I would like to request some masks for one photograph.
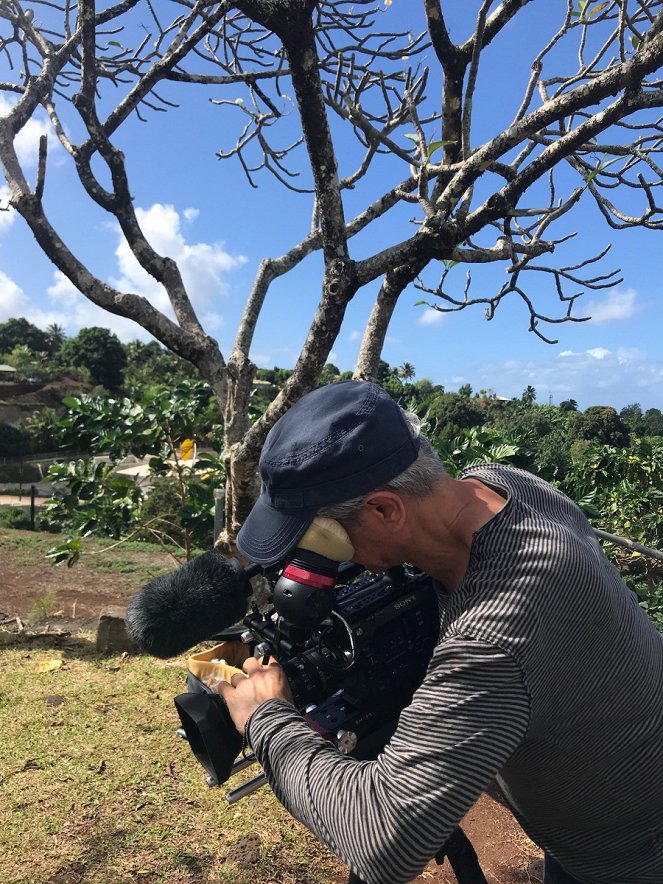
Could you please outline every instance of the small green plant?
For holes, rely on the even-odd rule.
[[[52,616],[56,608],[56,593],[53,591],[48,591],[37,597],[36,597],[30,609],[29,619],[33,622],[41,620],[46,618]]]

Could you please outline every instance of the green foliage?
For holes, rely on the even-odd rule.
[[[17,344],[11,351],[3,355],[2,360],[16,369],[16,381],[23,382],[27,379],[32,382],[43,382],[59,377],[63,374],[63,369],[57,358],[44,351],[35,351],[22,344]]]
[[[658,436],[663,437],[663,413],[658,409],[652,408],[646,410],[644,414],[644,435],[651,437],[655,437]]]
[[[12,318],[0,324],[0,354],[9,354],[18,346],[22,346],[34,353],[43,352],[51,352],[51,344],[48,334],[23,318]]]
[[[395,377],[396,375],[395,370],[384,360],[380,359],[376,376],[376,382],[382,386],[386,381]]]
[[[148,495],[142,508],[138,525],[138,537],[148,540],[168,538],[182,548],[186,547],[187,542],[199,548],[207,548],[212,544],[214,527],[214,488],[218,487],[219,479],[222,474],[220,467],[210,472],[200,469],[194,474],[186,477],[185,489],[181,485],[179,479],[171,475],[157,476],[153,481]]]
[[[11,529],[30,529],[31,525],[29,514],[23,508],[10,506],[0,508],[0,528]]]
[[[571,412],[550,406],[533,403],[528,405],[519,399],[491,409],[488,420],[491,427],[504,434],[522,440],[522,444],[531,452],[531,461],[526,465],[528,469],[549,481],[558,480],[564,477],[570,461],[568,423]]]
[[[419,402],[425,402],[435,395],[444,392],[444,387],[439,385],[434,385],[427,377],[414,382],[412,391],[414,398]]]
[[[23,431],[28,440],[29,450],[35,452],[53,451],[58,445],[58,433],[57,429],[58,415],[54,408],[47,407],[33,413],[25,422]]]
[[[658,409],[654,408],[648,409],[643,413],[642,409],[638,403],[634,403],[622,409],[618,415],[627,427],[630,433],[637,436],[663,436],[663,413]]]
[[[225,484],[223,461],[215,454],[202,453],[195,461],[182,459],[180,445],[187,438],[218,451],[222,449],[222,427],[217,403],[206,383],[191,379],[191,366],[156,343],[134,342],[122,347],[127,361],[125,396],[109,396],[102,387],[96,394],[72,396],[64,400],[69,412],[59,422],[52,408],[35,413],[24,426],[0,425],[0,454],[15,455],[56,447],[56,442],[73,445],[106,462],[81,461],[54,466],[48,478],[56,481],[56,494],[38,523],[41,528],[66,530],[69,535],[50,552],[55,562],[75,563],[89,543],[83,539],[91,534],[125,543],[133,537],[149,538],[163,544],[177,544],[188,556],[194,547],[207,548],[213,539],[214,489]],[[610,407],[593,406],[580,413],[576,400],[566,400],[557,407],[537,404],[535,388],[527,387],[520,398],[504,402],[483,390],[475,395],[469,383],[452,393],[424,378],[415,381],[415,367],[407,361],[395,369],[381,359],[377,379],[399,404],[423,418],[424,430],[453,475],[478,462],[504,462],[523,467],[559,485],[580,504],[596,526],[650,547],[663,548],[663,484],[662,480],[663,416],[657,408],[644,411],[637,402],[618,413]],[[44,346],[44,338],[35,338],[29,323],[0,324],[15,352],[13,358],[33,373],[63,371],[61,359],[70,358],[82,340],[95,340],[97,329],[68,341],[56,325],[40,335],[48,336],[50,351],[30,349]],[[660,563],[608,543],[606,549],[657,624],[663,623],[663,582]],[[292,372],[288,368],[259,369],[249,408],[252,420],[262,414]],[[119,462],[129,455],[151,458],[147,496],[132,479],[114,472]],[[0,510],[0,526],[28,527],[29,515],[21,508]],[[329,383],[353,376],[330,363],[324,367],[319,383]],[[20,477],[14,467],[4,480],[26,483],[38,480],[22,467]],[[75,369],[79,374],[93,370],[89,366]],[[46,357],[60,348],[61,356]]]
[[[149,390],[140,398],[107,398],[85,395],[64,399],[69,411],[60,423],[63,442],[75,441],[108,461],[100,463],[81,461],[53,466],[46,479],[56,483],[56,495],[46,508],[43,522],[52,528],[69,532],[70,536],[50,552],[54,561],[72,564],[79,559],[83,549],[81,538],[92,534],[118,539],[136,535],[166,542],[177,540],[189,556],[193,546],[209,547],[213,539],[214,489],[225,483],[224,465],[218,456],[204,452],[196,458],[187,458],[181,448],[183,441],[195,439],[194,428],[204,427],[210,437],[220,437],[218,425],[211,423],[211,416],[219,412],[206,384],[188,381],[171,390]],[[150,456],[148,484],[158,489],[152,502],[131,477],[116,473],[117,466],[129,453],[141,459]]]
[[[663,582],[660,582],[655,591],[651,592],[647,591],[641,584],[634,586],[635,590],[640,600],[640,604],[647,612],[650,618],[660,633],[663,634]]]
[[[182,383],[186,383],[197,376],[196,370],[189,363],[170,351],[166,350],[156,341],[144,342],[136,340],[124,345],[127,362],[124,372],[124,383],[129,388],[140,388],[144,390],[150,387],[164,387],[172,389]]]
[[[619,417],[627,427],[630,433],[637,436],[645,435],[645,428],[642,409],[639,403],[633,403],[623,408],[619,413]]]
[[[621,419],[614,408],[606,406],[591,406],[581,413],[572,413],[569,418],[569,429],[573,438],[591,440],[601,444],[622,447],[628,446],[630,440],[628,428]]]
[[[327,363],[323,368],[318,379],[318,386],[326,385],[334,382],[340,380],[340,371],[337,366],[336,366],[331,363]]]
[[[533,405],[536,398],[536,391],[534,387],[530,385],[528,385],[523,392],[521,396],[521,401],[524,405],[529,406]]]
[[[482,463],[505,463],[520,466],[528,454],[517,441],[507,439],[494,430],[483,428],[473,428],[462,431],[460,435],[452,439],[433,437],[432,444],[451,475],[456,476],[464,469]]]
[[[276,367],[269,369],[261,368],[256,371],[256,378],[259,380],[266,381],[280,388],[290,376],[293,370]]]
[[[222,458],[209,452],[202,452],[195,461],[187,464],[166,462],[158,459],[152,459],[150,466],[156,478],[155,483],[161,478],[170,479],[172,490],[177,494],[177,508],[173,514],[174,520],[170,524],[176,526],[173,532],[164,527],[163,534],[177,540],[188,551],[191,545],[204,548],[210,546],[213,541],[214,515],[214,490],[225,485],[225,472]],[[148,526],[147,516],[152,510],[150,506],[151,491],[141,515],[141,525]],[[151,539],[156,539],[161,535],[158,521],[150,526]]]
[[[171,476],[157,476],[152,483],[150,492],[141,510],[139,525],[140,531],[137,537],[149,540],[153,539],[152,531],[156,528],[172,539],[180,546],[183,542],[183,530],[178,518],[181,505],[181,501],[177,479]]]
[[[150,455],[169,457],[181,439],[200,438],[201,429],[209,435],[218,434],[218,425],[201,419],[212,399],[210,388],[200,381],[186,381],[171,389],[149,390],[143,393],[135,392],[135,397],[110,398],[83,394],[62,400],[69,410],[59,424],[63,444],[77,443],[97,454],[105,453],[115,460],[120,460],[130,453],[138,457]],[[215,417],[220,418],[214,401]]]
[[[23,429],[12,424],[4,423],[0,423],[0,455],[9,456],[17,456],[28,453],[31,450],[28,435]]]
[[[416,374],[416,370],[412,363],[406,361],[399,366],[397,370],[398,377],[404,381],[409,381],[413,380]]]
[[[64,328],[56,323],[52,323],[46,328],[46,333],[49,344],[49,348],[48,352],[53,355],[58,354],[66,339]]]
[[[460,392],[454,393],[440,392],[432,399],[429,405],[430,417],[436,421],[438,434],[441,438],[454,439],[461,431],[482,426],[487,418],[487,413],[478,400]]]
[[[593,445],[580,449],[574,449],[574,459],[561,487],[572,499],[584,503],[584,507],[596,527],[654,549],[663,549],[663,442],[653,444],[644,440],[634,440],[628,449],[605,445]],[[637,580],[643,581],[651,594],[663,579],[663,567],[660,562],[633,551],[611,545],[607,550],[622,572]]]
[[[32,622],[40,620],[51,616],[55,610],[56,604],[56,593],[52,590],[43,593],[36,597],[30,609],[30,613],[29,618]]]
[[[42,526],[51,530],[65,530],[79,536],[93,535],[118,539],[128,533],[139,512],[142,501],[142,492],[132,478],[114,474],[115,464],[82,459],[69,463],[52,465],[47,473],[46,480],[54,485],[55,493],[46,505],[41,520]]]
[[[92,327],[82,329],[77,336],[66,341],[61,348],[62,360],[76,366],[82,366],[89,371],[93,383],[99,384],[110,390],[119,389],[123,380],[123,371],[127,362],[127,358],[124,348],[115,334],[104,328]]]

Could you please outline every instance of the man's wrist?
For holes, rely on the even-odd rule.
[[[279,723],[274,720],[274,713],[277,713],[280,707],[287,712],[293,712],[300,718],[300,714],[292,702],[283,698],[270,698],[265,700],[261,703],[252,711],[245,724],[243,736],[245,741],[255,750],[251,737],[251,730],[252,724],[260,725],[262,717],[261,712],[265,712],[264,726],[269,727],[270,724],[278,727]]]

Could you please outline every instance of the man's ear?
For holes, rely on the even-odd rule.
[[[406,521],[406,510],[404,502],[400,495],[391,491],[376,491],[364,497],[364,514],[366,518],[378,521],[382,529],[395,530],[400,530]]]

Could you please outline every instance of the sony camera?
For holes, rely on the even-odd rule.
[[[341,752],[363,759],[375,757],[393,734],[400,714],[423,679],[438,636],[439,615],[436,596],[430,577],[405,565],[380,574],[367,574],[360,566],[334,563],[310,552],[300,550],[283,568],[264,572],[271,588],[270,605],[265,612],[254,606],[244,619],[242,627],[232,627],[213,637],[222,644],[190,660],[187,691],[174,699],[181,723],[180,733],[206,771],[208,785],[219,785],[254,759],[236,759],[242,748],[242,738],[235,728],[223,700],[208,688],[203,679],[218,663],[240,667],[247,656],[274,655],[284,669],[298,710],[313,730],[336,745]],[[263,569],[254,565],[245,570],[249,576]],[[229,803],[248,793],[245,788],[235,797],[228,795]],[[256,777],[255,789],[265,781]]]

